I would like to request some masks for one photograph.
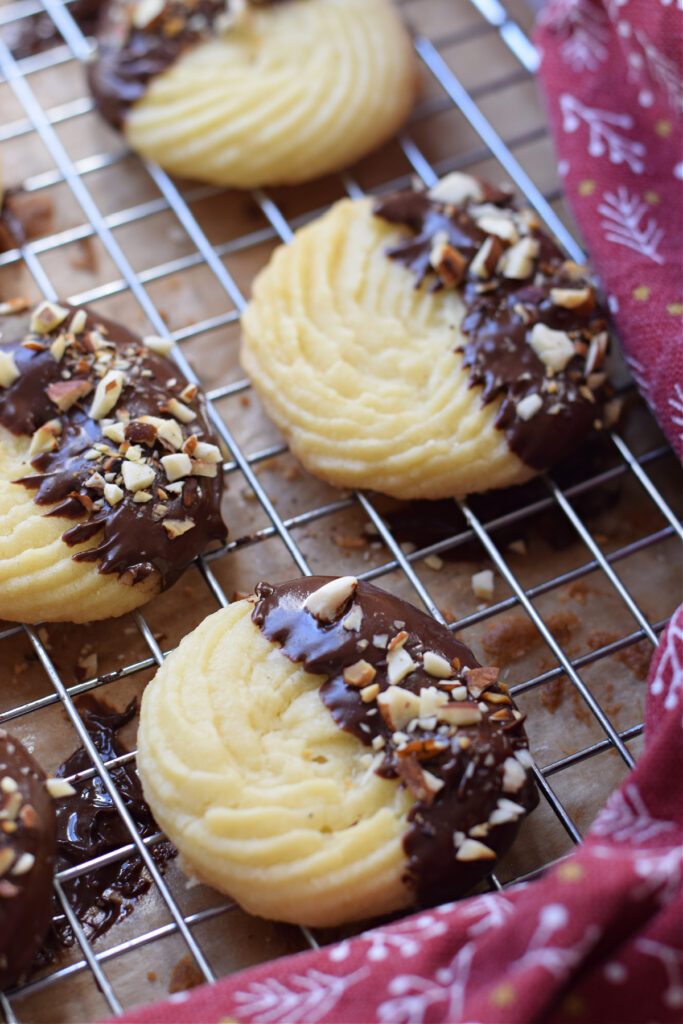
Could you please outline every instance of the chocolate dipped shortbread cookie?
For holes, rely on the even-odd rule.
[[[226,530],[221,518],[222,458],[202,394],[167,356],[172,343],[157,337],[142,338],[91,311],[45,301],[30,313],[15,314],[16,303],[0,303],[0,487],[0,618],[16,621],[88,621],[124,614],[172,584],[209,542],[225,540]]]
[[[406,190],[376,200],[341,200],[320,218],[298,231],[290,245],[279,247],[254,282],[252,298],[242,318],[242,362],[267,411],[306,468],[337,486],[371,488],[403,499],[452,497],[522,483],[572,451],[600,418],[605,376],[601,369],[607,347],[606,314],[586,269],[566,260],[529,209],[520,208],[511,195],[455,172],[428,191]]]
[[[251,913],[310,926],[334,925],[416,905],[432,905],[464,894],[494,868],[512,841],[521,820],[537,802],[523,720],[493,668],[480,668],[470,651],[446,628],[404,601],[352,577],[310,577],[278,585],[258,584],[255,595],[209,616],[170,656],[144,692],[138,741],[138,766],[145,796],[159,824],[178,847],[187,872],[229,894]]]
[[[151,0],[111,0],[105,5],[96,58],[88,70],[89,83],[98,109],[111,124],[121,129],[133,149],[174,173],[241,188],[306,181],[350,164],[389,138],[408,114],[415,94],[416,70],[410,39],[389,0]]]
[[[0,856],[0,989],[6,989],[15,983],[30,965],[45,936],[50,921],[52,905],[51,895],[56,845],[56,813],[45,774],[23,745],[4,730],[0,729]],[[51,785],[64,786],[60,781]]]

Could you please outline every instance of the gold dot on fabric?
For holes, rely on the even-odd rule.
[[[644,285],[642,285],[635,288],[632,293],[633,297],[636,301],[646,301],[649,297],[651,292],[651,288]]]
[[[575,993],[569,993],[562,1002],[562,1009],[568,1016],[575,1017],[580,1017],[584,1015],[586,1010],[585,1003],[582,997]]]
[[[579,194],[583,196],[590,196],[594,191],[596,187],[596,183],[594,180],[586,179],[579,183],[578,190]]]
[[[673,316],[679,316],[683,314],[683,303],[674,303],[667,305],[667,311]]]
[[[665,119],[662,119],[657,122],[655,126],[655,131],[660,137],[665,138],[669,137],[672,131],[672,127],[671,122]]]
[[[577,881],[583,878],[585,874],[585,869],[579,864],[571,862],[559,866],[556,873],[558,878],[562,881],[570,882]]]
[[[515,1002],[516,994],[514,987],[508,983],[502,983],[493,990],[490,997],[490,1001],[494,1006],[504,1007],[508,1006]]]
[[[644,197],[647,203],[651,205],[656,205],[660,203],[661,199],[660,195],[656,192],[651,190],[645,193]]]

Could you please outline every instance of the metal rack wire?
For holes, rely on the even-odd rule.
[[[258,464],[287,450],[280,443],[250,452],[238,443],[228,418],[219,415],[219,401],[248,391],[248,382],[241,380],[208,391],[213,422],[232,455],[225,472],[242,474],[268,519],[268,526],[198,560],[198,569],[214,600],[224,607],[229,600],[212,567],[243,543],[260,544],[273,538],[283,545],[293,564],[292,574],[310,571],[294,530],[352,508],[361,511],[388,551],[387,560],[361,575],[370,580],[400,571],[428,612],[444,622],[436,601],[415,569],[417,561],[477,540],[511,590],[511,596],[458,620],[450,628],[463,629],[517,606],[525,611],[556,661],[557,666],[518,683],[512,692],[520,695],[566,675],[602,731],[601,739],[536,771],[538,786],[553,813],[573,842],[580,840],[579,828],[552,786],[553,776],[612,749],[630,768],[634,759],[628,744],[643,731],[640,722],[620,732],[580,675],[585,667],[644,639],[654,644],[666,621],[650,622],[614,568],[617,563],[683,532],[674,511],[648,474],[648,468],[668,454],[663,444],[635,456],[619,433],[610,434],[617,465],[563,489],[551,475],[544,478],[547,495],[484,523],[467,502],[458,502],[467,526],[447,538],[407,554],[387,525],[372,494],[355,493],[283,519],[258,475]],[[0,9],[0,30],[45,9],[51,15],[66,44],[17,62],[0,36],[0,72],[23,111],[21,118],[0,126],[0,142],[34,134],[46,145],[55,169],[28,178],[24,185],[31,193],[65,183],[83,212],[84,222],[0,255],[0,268],[22,261],[46,299],[59,297],[40,258],[85,238],[98,238],[120,276],[71,299],[75,302],[91,302],[126,292],[133,296],[157,333],[168,334],[162,314],[150,295],[149,286],[173,273],[195,266],[206,266],[235,308],[174,332],[176,361],[189,379],[198,380],[183,350],[183,343],[204,332],[236,323],[246,299],[223,261],[226,256],[275,239],[288,242],[297,226],[319,211],[288,219],[269,193],[259,189],[252,194],[268,225],[213,248],[190,208],[193,203],[221,192],[208,186],[182,191],[158,166],[144,164],[160,197],[104,215],[87,185],[88,175],[122,161],[126,154],[105,152],[74,161],[60,139],[57,128],[91,111],[92,103],[86,96],[49,109],[41,105],[32,86],[32,74],[88,57],[91,48],[61,0],[22,0]],[[61,703],[93,764],[73,781],[99,774],[130,834],[130,843],[120,849],[63,872],[55,880],[56,893],[83,956],[0,997],[0,1006],[7,1022],[16,1022],[15,1001],[88,970],[113,1014],[122,1013],[122,1003],[106,970],[117,957],[173,934],[180,935],[205,980],[212,981],[215,975],[195,934],[195,925],[232,909],[228,902],[184,916],[149,852],[160,835],[141,840],[112,779],[111,769],[134,758],[134,753],[103,763],[74,706],[76,696],[105,684],[100,676],[71,686],[65,684],[37,627],[16,625],[0,633],[0,643],[24,632],[51,684],[53,692],[0,713],[0,725]],[[441,86],[442,98],[423,101],[399,143],[413,171],[428,185],[446,171],[494,156],[572,257],[581,261],[582,251],[553,208],[554,195],[544,195],[513,154],[516,148],[539,137],[538,130],[504,141],[485,116],[478,102],[487,90],[465,90],[442,54],[445,46],[496,32],[517,63],[516,70],[488,90],[502,89],[511,80],[525,80],[536,69],[537,55],[526,34],[498,0],[470,0],[478,18],[469,26],[434,39],[418,34],[414,46],[426,72]],[[84,934],[64,894],[64,884],[77,876],[123,859],[137,850],[171,919],[166,923],[99,952]],[[634,630],[577,658],[568,657],[533,603],[536,597],[601,570],[637,624]],[[584,563],[530,588],[523,586],[496,538],[500,530],[550,508],[559,508],[592,557]],[[634,476],[667,524],[605,555],[574,507],[573,500],[619,477]],[[162,210],[172,212],[194,248],[184,257],[136,273],[116,238],[114,229],[143,222]],[[439,110],[457,109],[480,136],[482,145],[449,160],[431,163],[416,143],[411,132],[420,119]],[[161,664],[165,656],[142,611],[132,615],[148,653],[118,670],[117,677],[132,676]],[[364,192],[349,172],[339,176],[345,192],[354,198]],[[404,175],[381,183],[382,190],[407,183]],[[304,941],[315,948],[316,936],[303,928]],[[492,874],[490,886],[501,889],[503,883]]]

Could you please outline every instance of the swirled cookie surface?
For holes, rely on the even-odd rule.
[[[159,350],[168,350],[162,338],[142,340],[122,327],[89,312],[45,302],[30,315],[2,317],[3,342],[0,346],[0,617],[16,621],[86,621],[124,614],[174,582],[191,561],[211,541],[226,537],[219,506],[222,492],[221,454],[210,428],[202,395]]]
[[[256,599],[241,601],[209,617],[173,652],[144,693],[138,739],[138,764],[145,795],[158,822],[181,851],[188,872],[231,895],[248,911],[267,917],[316,926],[337,924],[461,894],[479,880],[511,841],[519,820],[536,802],[521,718],[490,675],[482,683],[470,652],[424,614],[378,589],[348,578],[316,577],[274,587],[259,585]],[[332,610],[315,606],[315,594],[326,594],[336,589]],[[463,655],[456,669],[446,656],[455,652]],[[405,657],[416,662],[405,672]]]
[[[319,219],[297,232],[291,245],[279,247],[254,283],[252,298],[243,316],[242,362],[268,412],[306,468],[336,485],[372,488],[404,499],[458,496],[523,482],[567,452],[589,430],[597,414],[596,397],[588,382],[599,388],[605,375],[593,380],[587,365],[592,350],[606,347],[605,322],[584,275],[572,282],[559,251],[549,241],[537,239],[538,225],[527,212],[509,209],[509,198],[497,193],[497,206],[475,179],[468,179],[482,194],[461,204],[433,200],[421,193],[401,193],[377,204],[377,216],[370,200],[341,200]],[[575,304],[572,309],[554,304],[554,299]],[[565,316],[573,317],[570,334]]]
[[[292,0],[246,6],[243,17],[225,22],[225,5],[206,0],[194,5],[174,0],[158,6],[157,16],[141,27],[126,22],[126,8],[115,0],[108,7],[97,60],[89,70],[90,85],[101,112],[123,130],[132,147],[174,173],[239,187],[306,181],[348,165],[389,138],[406,116],[414,100],[416,71],[410,40],[389,0]]]

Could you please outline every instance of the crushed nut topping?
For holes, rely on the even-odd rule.
[[[588,381],[589,376],[602,364],[608,344],[606,311],[585,268],[565,259],[549,237],[541,232],[538,217],[529,209],[519,209],[509,193],[489,187],[473,177],[455,172],[427,191],[409,190],[388,195],[375,203],[374,214],[394,224],[406,226],[410,233],[386,251],[389,258],[405,264],[414,274],[417,288],[426,281],[431,290],[458,288],[466,306],[461,328],[466,340],[459,349],[472,386],[480,386],[482,405],[502,395],[503,399],[494,424],[505,433],[512,450],[534,469],[544,469],[576,448],[577,439],[589,431],[596,419],[594,405],[602,403],[610,389],[606,378]]]
[[[30,471],[15,482],[33,491],[36,504],[53,506],[47,513],[78,520],[62,537],[70,547],[97,537],[93,546],[73,554],[76,560],[98,561],[100,572],[129,573],[133,584],[156,571],[168,586],[209,541],[226,538],[219,508],[222,484],[220,475],[221,451],[213,436],[197,386],[169,373],[172,366],[160,352],[166,347],[148,338],[145,343],[117,325],[101,320],[89,311],[43,301],[30,315],[22,314],[3,326],[3,337],[15,339],[0,344],[0,424],[13,433],[30,437],[28,452]],[[181,478],[193,487],[167,496],[164,524],[153,510],[156,491]],[[194,458],[180,450],[191,440]],[[177,540],[193,530],[191,540]]]
[[[338,726],[352,733],[374,756],[362,762],[356,785],[366,785],[373,774],[399,779],[416,801],[409,815],[410,826],[404,838],[410,873],[422,897],[438,888],[439,898],[457,891],[458,881],[455,860],[485,863],[498,857],[500,826],[509,825],[534,805],[537,800],[526,768],[516,755],[528,755],[522,728],[523,716],[516,717],[507,689],[497,682],[498,668],[477,666],[471,653],[446,628],[405,603],[353,577],[310,577],[277,586],[258,584],[252,618],[268,639],[279,644],[286,657],[327,678],[318,692]],[[452,839],[454,830],[462,833],[456,857]],[[522,778],[513,803],[507,796]],[[353,614],[354,628],[349,630],[347,620]]]

